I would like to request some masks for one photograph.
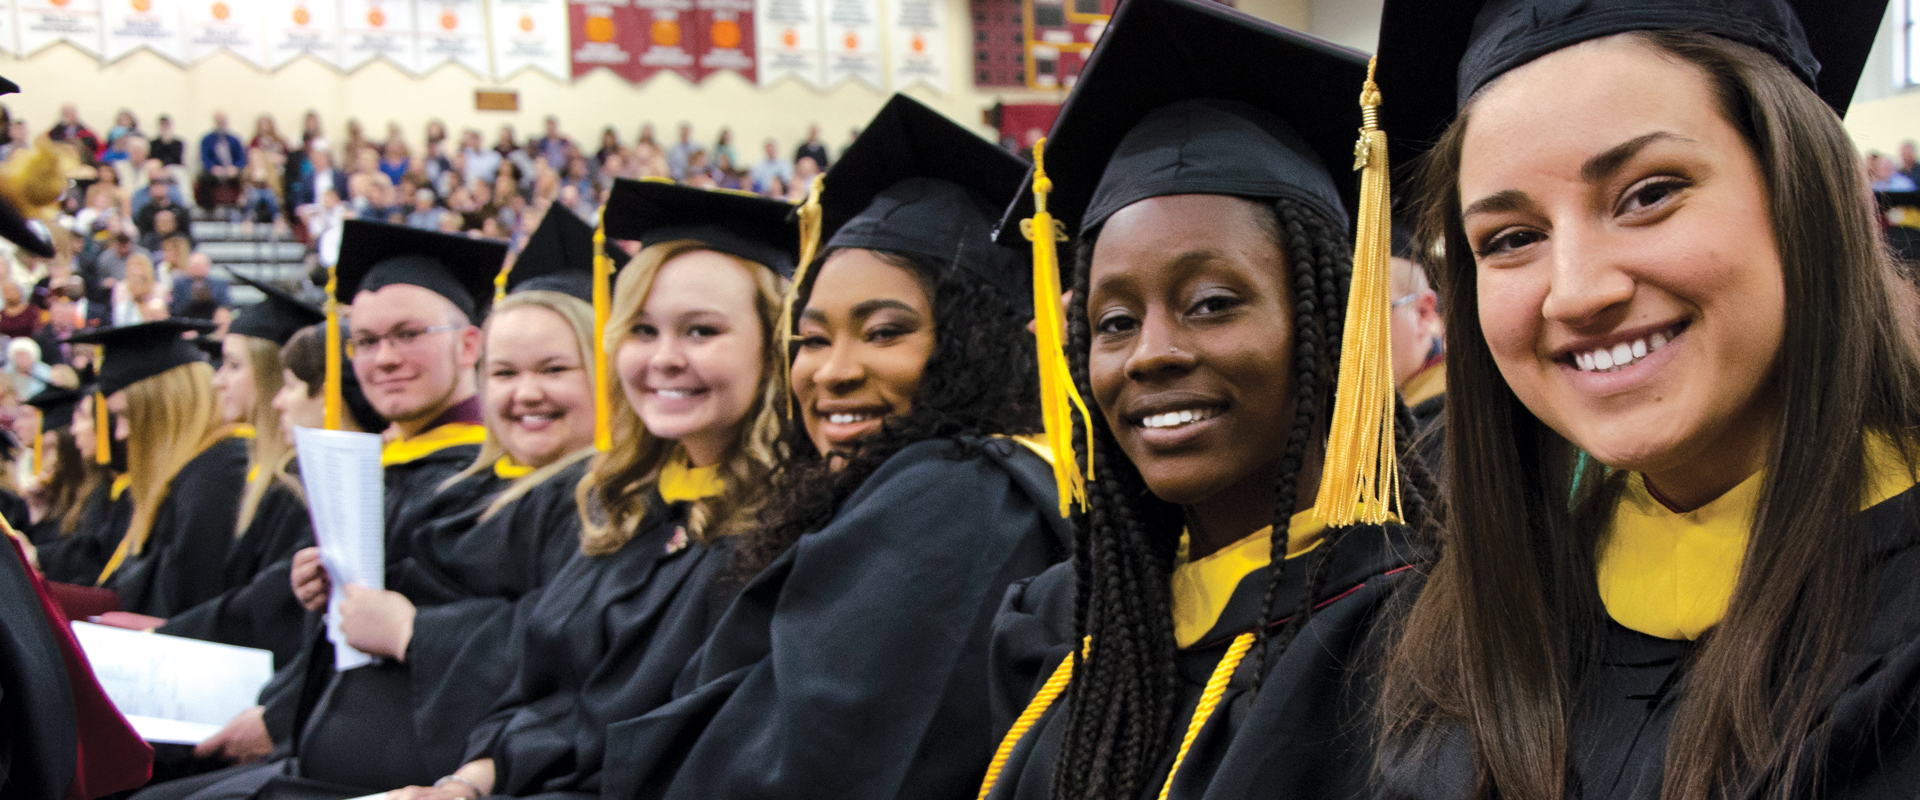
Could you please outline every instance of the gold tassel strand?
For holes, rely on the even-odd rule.
[[[110,448],[111,442],[110,416],[107,407],[106,397],[104,393],[96,391],[93,398],[93,413],[95,425],[95,442],[96,448],[95,463],[99,465],[109,465],[112,461]],[[105,348],[101,346],[94,346],[94,361],[97,374],[104,369]]]
[[[1390,337],[1390,244],[1391,208],[1386,135],[1377,126],[1377,109],[1383,99],[1373,77],[1375,60],[1371,61],[1360,99],[1364,119],[1355,148],[1354,169],[1362,175],[1349,301],[1345,319],[1335,405],[1315,515],[1328,525],[1379,524],[1399,517],[1399,480],[1394,433],[1395,388],[1391,368]]]
[[[1087,481],[1093,478],[1091,466],[1092,440],[1089,412],[1073,381],[1065,357],[1063,340],[1064,322],[1060,301],[1062,294],[1055,241],[1065,238],[1045,206],[1052,185],[1044,170],[1044,138],[1033,145],[1035,215],[1021,223],[1021,232],[1032,244],[1034,330],[1044,427],[1047,442],[1054,454],[1053,463],[1061,517],[1068,516],[1073,502],[1085,507]],[[1073,413],[1077,410],[1088,431],[1089,468],[1082,474],[1073,447]]]
[[[797,211],[799,232],[798,260],[782,308],[777,337],[781,356],[782,392],[788,395],[787,409],[791,418],[798,418],[790,388],[792,350],[791,345],[800,290],[810,271],[810,266],[821,244],[823,210],[820,200],[823,191],[824,175],[814,175],[806,199]]]
[[[345,416],[342,389],[342,334],[337,296],[337,267],[329,266],[325,305],[326,327],[325,342],[323,427],[327,430],[341,430]]]
[[[605,335],[610,315],[610,279],[612,272],[611,258],[605,252],[606,237],[605,226],[606,210],[602,207],[593,237],[592,304],[594,316],[593,354],[595,371],[594,378],[595,446],[603,453],[611,450],[609,381],[609,369]]]

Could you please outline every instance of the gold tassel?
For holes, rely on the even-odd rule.
[[[42,430],[34,439],[32,453],[32,467],[31,474],[44,477],[42,474],[45,469],[43,440],[46,432]]]
[[[493,280],[494,286],[493,302],[498,303],[506,297],[508,278],[518,257],[517,255],[503,263],[502,267]]]
[[[611,445],[608,354],[606,350],[605,333],[610,318],[610,278],[612,271],[611,259],[605,252],[606,237],[605,226],[606,211],[602,207],[593,237],[592,303],[594,316],[593,354],[594,362],[594,403],[595,421],[594,438],[595,446],[602,452],[610,451]]]
[[[794,398],[786,388],[790,387],[792,350],[791,346],[800,290],[809,273],[810,266],[820,246],[823,211],[820,202],[823,187],[824,175],[816,175],[811,182],[807,198],[797,211],[800,237],[798,252],[799,257],[783,305],[778,331],[783,393],[788,395],[788,413],[792,419],[795,415]]]
[[[342,384],[342,335],[337,297],[337,268],[329,266],[325,305],[326,325],[326,339],[325,343],[323,427],[327,430],[341,430],[344,420],[344,404]]]
[[[1055,241],[1066,238],[1045,207],[1052,185],[1044,170],[1044,138],[1033,145],[1035,214],[1021,223],[1022,234],[1032,242],[1034,329],[1044,428],[1047,442],[1055,455],[1053,463],[1061,517],[1067,517],[1073,502],[1085,507],[1087,481],[1093,479],[1091,460],[1083,476],[1073,448],[1073,414],[1076,410],[1087,428],[1088,452],[1091,458],[1092,436],[1089,412],[1073,381],[1064,353],[1063,337],[1064,321],[1060,304],[1062,294]]]
[[[1390,199],[1387,139],[1376,123],[1381,94],[1374,80],[1374,58],[1360,98],[1364,119],[1355,148],[1355,169],[1362,175],[1350,293],[1345,319],[1335,404],[1314,515],[1328,525],[1380,524],[1399,517],[1399,480],[1394,431],[1395,388],[1391,367],[1390,336]]]
[[[95,392],[93,402],[96,453],[95,462],[99,465],[108,465],[112,463],[110,421],[105,394]]]

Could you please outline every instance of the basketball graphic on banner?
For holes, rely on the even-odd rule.
[[[718,47],[730,49],[738,47],[741,43],[742,36],[739,24],[731,20],[718,20],[711,27],[710,33],[711,43]]]
[[[650,27],[650,36],[654,44],[664,47],[673,47],[679,45],[681,37],[681,30],[677,21],[668,19],[656,19]]]
[[[522,15],[519,21],[518,26],[521,31],[525,33],[532,33],[535,28],[535,22],[532,16],[528,15]]]
[[[305,6],[298,6],[293,10],[292,17],[293,22],[298,26],[304,27],[312,23],[312,15]]]
[[[843,38],[843,43],[846,50],[851,51],[858,51],[860,44],[860,40],[858,34],[852,31],[848,31]]]
[[[135,11],[141,13],[145,13],[151,10],[152,5],[151,0],[131,0],[130,7]]]
[[[230,18],[232,11],[230,7],[224,3],[216,2],[211,5],[210,10],[211,15],[215,20],[225,21]]]
[[[384,26],[386,21],[386,17],[380,8],[374,8],[369,10],[367,17],[367,21],[370,27],[376,28],[380,28]]]
[[[610,17],[595,16],[588,19],[585,23],[585,30],[588,40],[602,44],[612,42],[616,33],[616,26]]]
[[[448,10],[443,13],[439,18],[439,22],[442,28],[449,31],[456,30],[459,25],[459,20],[458,16],[455,12]]]

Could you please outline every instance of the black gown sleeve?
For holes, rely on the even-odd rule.
[[[606,796],[663,796],[675,798],[971,798],[996,744],[989,713],[986,658],[989,624],[1009,584],[1041,572],[1061,556],[1062,531],[1048,466],[1009,442],[990,443],[971,457],[954,457],[951,442],[929,441],[906,448],[880,467],[826,528],[806,536],[744,591],[717,628],[700,665],[701,688],[653,713],[610,729]]]
[[[213,445],[185,465],[175,477],[157,513],[140,555],[128,557],[104,585],[120,594],[122,610],[165,619],[215,597],[228,588],[225,567],[229,551],[233,547],[240,500],[237,487],[243,485],[248,463],[243,439],[227,439]]]
[[[124,494],[116,500],[111,498],[109,481],[102,481],[86,501],[80,522],[74,532],[55,541],[42,544],[36,542],[38,565],[47,580],[89,586],[94,584],[125,531],[131,512],[130,497]]]
[[[275,484],[263,496],[255,516],[230,555],[227,572],[230,589],[171,618],[160,633],[273,651],[276,667],[291,663],[300,646],[305,611],[291,591],[290,575],[292,554],[314,544],[310,518],[303,502],[291,489]]]

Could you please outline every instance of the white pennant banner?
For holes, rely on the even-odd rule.
[[[826,83],[821,37],[821,0],[755,0],[755,22],[760,86],[769,86],[786,77],[793,77],[816,89],[825,89]]]
[[[493,54],[495,80],[502,80],[530,66],[557,80],[567,82],[571,80],[570,41],[566,3],[562,0],[488,0],[489,28]]]
[[[340,0],[339,65],[343,70],[352,71],[377,58],[384,59],[405,70],[412,70],[416,62],[416,33],[413,3],[409,0]]]
[[[56,43],[65,42],[92,56],[99,57],[103,48],[100,0],[19,0],[17,7],[19,51],[22,56],[30,55]]]
[[[142,47],[183,66],[188,61],[187,38],[182,26],[183,20],[181,0],[103,0],[104,60],[112,62]]]
[[[927,86],[943,93],[949,92],[947,46],[942,4],[936,0],[888,0],[888,16],[891,33],[890,54],[892,84],[897,91],[917,84]]]
[[[878,0],[825,0],[825,18],[826,86],[832,87],[850,79],[862,81],[877,89],[883,88],[881,49],[881,30]]]
[[[15,4],[13,0],[0,0],[0,54],[9,55],[19,55],[19,44],[17,40],[17,28],[14,10]]]
[[[341,63],[338,51],[339,5],[332,0],[255,0],[262,5],[262,17],[267,63],[271,69],[277,69],[304,55],[312,57],[327,65],[338,67]]]
[[[259,4],[245,0],[187,0],[184,11],[187,59],[197,62],[219,51],[226,51],[259,68],[269,68],[261,35],[261,9]]]
[[[480,0],[418,0],[416,15],[418,33],[417,56],[413,71],[421,76],[448,62],[458,63],[482,78],[488,75],[487,34],[484,10]]]

